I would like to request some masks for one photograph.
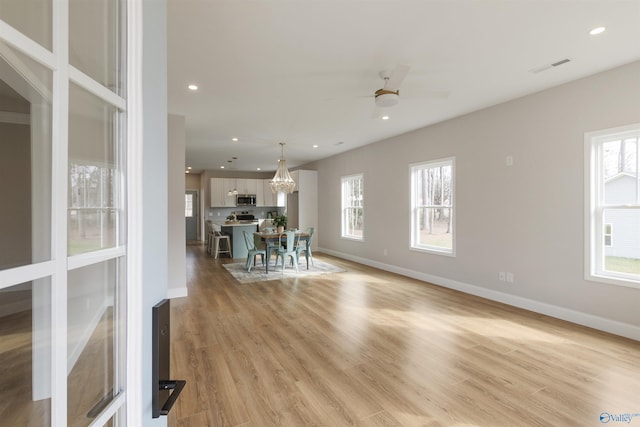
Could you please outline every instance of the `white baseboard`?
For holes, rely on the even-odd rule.
[[[517,296],[450,279],[392,265],[320,247],[317,251],[323,253],[405,276],[469,294],[549,316],[613,334],[640,341],[640,327],[578,311]]]
[[[175,288],[169,288],[167,292],[167,298],[170,299],[179,298],[188,296],[188,290],[186,286],[185,287]]]

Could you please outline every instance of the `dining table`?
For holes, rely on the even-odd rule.
[[[276,251],[282,242],[286,242],[286,235],[283,233],[261,232],[255,232],[254,236],[258,237],[265,243],[266,257],[267,259],[265,269],[267,275],[269,271],[269,264],[272,251]],[[295,231],[296,238],[298,242],[307,242],[310,237],[310,233],[299,231]],[[307,270],[309,267],[309,260],[308,251],[305,251],[305,256],[307,264]]]

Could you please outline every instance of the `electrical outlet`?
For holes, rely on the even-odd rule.
[[[499,280],[501,281],[505,281],[506,279],[505,280],[506,275],[505,277],[505,272],[499,272]]]
[[[220,216],[221,215],[220,212],[217,212],[217,216]]]
[[[507,272],[506,275],[506,281],[509,283],[514,283],[514,274],[511,272]]]
[[[513,156],[509,155],[507,156],[506,157],[506,166],[513,166]]]

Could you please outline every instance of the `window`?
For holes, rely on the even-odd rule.
[[[359,240],[363,240],[364,217],[363,198],[363,175],[354,175],[342,178],[342,237]]]
[[[604,243],[605,247],[611,247],[612,245],[612,224],[605,224],[604,235]]]
[[[411,248],[442,254],[454,255],[454,159],[450,158],[410,165],[411,185]]]
[[[587,217],[585,222],[586,246],[586,279],[635,287],[640,287],[640,222],[640,183],[638,175],[639,156],[638,147],[640,136],[640,124],[627,127],[589,133],[585,135],[586,188],[585,207]]]
[[[185,217],[189,218],[193,217],[193,194],[185,194]]]

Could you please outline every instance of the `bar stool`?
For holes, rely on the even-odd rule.
[[[216,229],[215,225],[213,225],[212,234],[208,244],[208,251],[216,260],[219,254],[220,255],[225,253],[229,254],[229,258],[233,258],[231,248],[231,244],[230,237],[221,233],[220,231]]]
[[[213,243],[213,221],[209,220],[206,220],[205,223],[206,230],[205,231],[205,244],[207,249],[207,253],[211,254],[212,253]]]

